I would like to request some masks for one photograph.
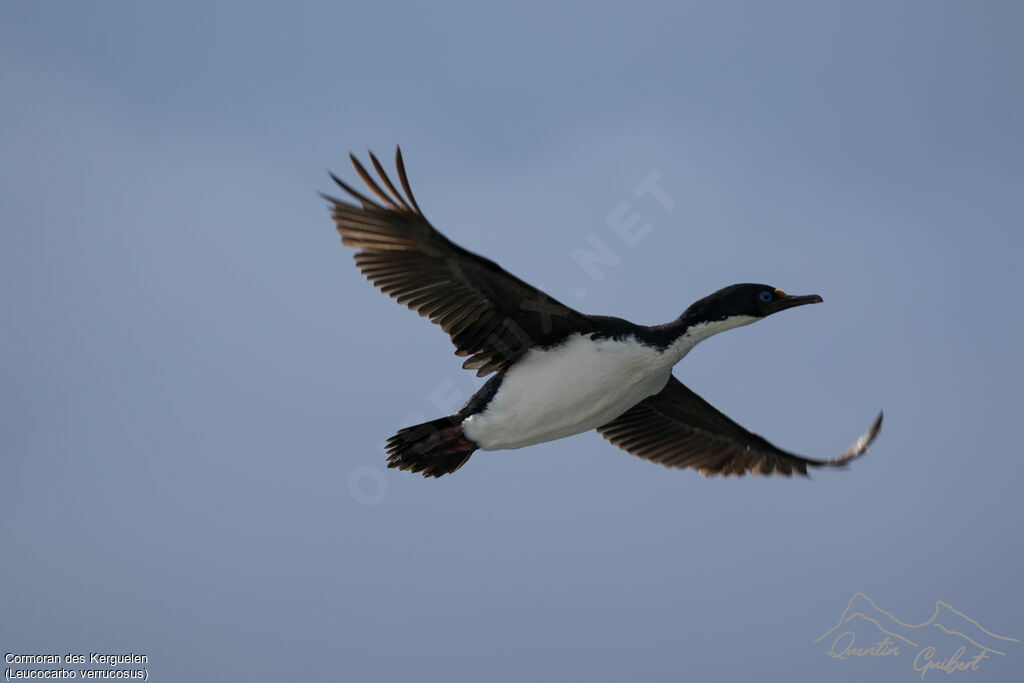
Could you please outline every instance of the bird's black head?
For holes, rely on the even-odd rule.
[[[691,323],[723,321],[732,318],[743,319],[750,318],[749,322],[800,305],[823,302],[819,295],[791,296],[777,288],[763,284],[743,283],[723,288],[696,302],[688,308],[684,315]]]

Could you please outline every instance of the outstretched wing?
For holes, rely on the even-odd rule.
[[[462,367],[476,370],[479,377],[506,368],[535,345],[555,342],[573,331],[586,331],[594,327],[587,317],[519,279],[491,261],[459,247],[431,226],[418,206],[409,185],[400,149],[396,151],[396,166],[403,193],[397,189],[374,154],[369,155],[382,187],[354,156],[349,156],[359,176],[380,202],[374,201],[331,174],[334,180],[358,205],[323,195],[331,203],[332,215],[343,244],[358,250],[354,257],[358,268],[377,288],[441,327],[450,336],[459,356],[469,356]]]
[[[748,470],[755,474],[807,474],[808,467],[839,467],[865,454],[881,428],[882,416],[881,412],[867,432],[843,453],[829,460],[815,460],[781,450],[763,438],[743,428],[716,409],[673,376],[662,391],[644,400],[613,421],[598,428],[598,432],[613,444],[635,455],[669,467],[698,469],[703,475],[743,475]]]

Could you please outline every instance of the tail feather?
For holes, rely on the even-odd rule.
[[[456,471],[465,463],[478,447],[463,434],[460,417],[449,416],[399,430],[387,443],[388,467],[422,473],[426,477],[439,477]]]

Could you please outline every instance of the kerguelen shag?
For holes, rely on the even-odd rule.
[[[379,183],[353,155],[349,155],[359,176],[380,202],[374,201],[332,174],[334,180],[358,205],[327,196],[342,243],[357,250],[355,265],[378,288],[449,333],[458,355],[468,357],[462,366],[482,376],[495,373],[455,414],[399,430],[388,442],[388,466],[436,477],[457,471],[476,450],[515,449],[595,429],[613,444],[637,456],[674,468],[694,468],[705,474],[806,474],[809,467],[838,467],[866,453],[881,428],[882,413],[854,444],[833,459],[815,460],[783,451],[724,415],[672,376],[672,368],[698,343],[711,336],[796,306],[823,302],[819,295],[793,296],[764,284],[733,284],[697,301],[669,324],[639,326],[620,318],[582,314],[512,275],[498,265],[451,242],[427,221],[412,194],[400,150],[395,151],[400,193],[374,154],[369,155]]]

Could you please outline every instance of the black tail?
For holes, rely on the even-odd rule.
[[[426,477],[437,477],[454,472],[460,468],[477,448],[476,444],[464,436],[461,424],[463,419],[453,415],[402,429],[387,441],[388,467],[422,473]]]

